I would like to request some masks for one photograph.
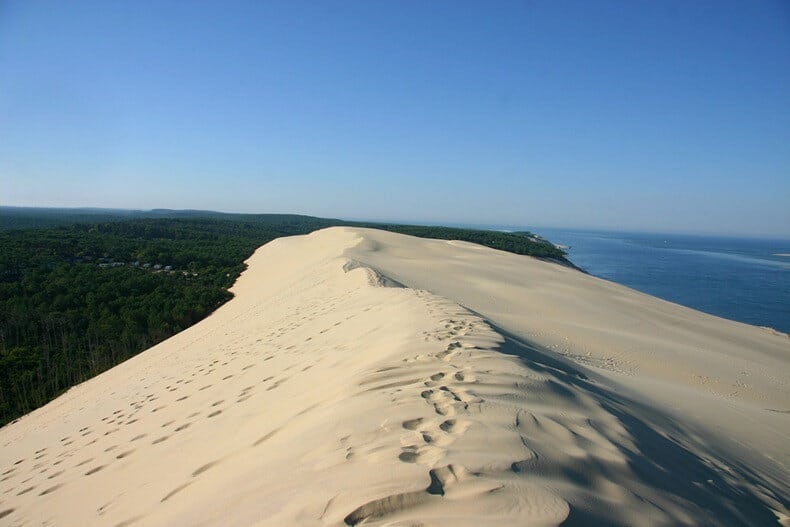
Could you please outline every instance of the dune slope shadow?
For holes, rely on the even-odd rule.
[[[506,339],[499,351],[520,357],[529,368],[554,378],[574,392],[580,392],[590,396],[626,430],[629,441],[624,441],[602,427],[595,428],[614,444],[627,463],[627,470],[600,460],[553,459],[534,467],[514,464],[512,471],[519,473],[534,469],[540,472],[558,474],[582,488],[595,486],[595,480],[602,477],[629,490],[636,498],[650,502],[660,510],[669,523],[679,525],[704,523],[714,525],[740,526],[779,525],[778,518],[766,500],[788,507],[787,492],[783,482],[769,481],[736,459],[729,459],[725,453],[714,452],[669,415],[615,392],[592,380],[579,369],[565,360],[553,357],[550,352],[495,327]],[[577,526],[626,524],[609,515],[604,515],[583,500],[567,496],[571,511],[563,526]],[[652,517],[648,523],[655,523]]]

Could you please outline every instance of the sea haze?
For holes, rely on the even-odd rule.
[[[781,256],[790,254],[790,240],[755,239],[667,234],[601,232],[542,228],[532,230],[557,244],[569,246],[568,255],[571,261],[591,274],[679,304],[722,317],[754,325],[770,327],[785,332],[790,332],[790,256]]]

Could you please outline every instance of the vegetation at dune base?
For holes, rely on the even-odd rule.
[[[565,261],[563,251],[528,233],[510,234],[490,231],[349,222],[295,215],[237,215],[170,211],[144,217],[101,211],[101,223],[90,223],[95,214],[46,213],[41,221],[35,220],[35,211],[3,221],[4,207],[0,210],[0,274],[0,426],[46,403],[70,387],[104,371],[203,319],[232,296],[228,289],[245,267],[244,262],[257,247],[278,237],[306,233],[333,225],[351,225],[380,228],[422,237],[463,240],[517,253]],[[12,228],[31,224],[47,226],[39,228]]]
[[[425,238],[466,241],[517,254],[553,260],[559,263],[569,264],[565,256],[565,252],[551,243],[529,232],[515,232],[511,233],[486,230],[456,228],[437,226],[422,226],[379,224],[365,224],[370,227]]]

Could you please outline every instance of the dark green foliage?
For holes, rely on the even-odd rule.
[[[144,211],[138,210],[87,208],[62,209],[58,208],[41,208],[0,206],[0,229],[13,229],[40,228],[81,224],[94,224],[145,219],[206,219],[239,221],[255,224],[264,224],[270,228],[300,228],[310,224],[321,225],[338,224],[340,220],[334,220],[289,214],[236,214],[208,211],[157,209]]]
[[[45,211],[37,217],[32,209],[8,209],[0,207],[0,225],[40,224],[57,226],[34,229],[11,228],[0,231],[0,425],[42,405],[74,385],[96,375],[203,319],[232,296],[227,290],[244,269],[244,262],[257,247],[277,237],[307,233],[337,224],[380,228],[422,237],[465,240],[508,251],[564,261],[564,254],[547,242],[526,235],[436,227],[366,224],[292,215],[236,215],[183,211],[153,211],[157,218],[140,218],[130,212],[104,211],[83,211],[69,216],[68,211]],[[101,223],[88,223],[84,220],[99,217]]]

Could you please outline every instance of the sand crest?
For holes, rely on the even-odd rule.
[[[258,249],[233,289],[236,297],[204,321],[90,381],[0,431],[0,525],[239,525],[438,525],[772,525],[787,515],[790,420],[790,337],[701,314],[559,266],[466,243],[425,240],[367,229],[331,228],[310,235],[276,240]]]

